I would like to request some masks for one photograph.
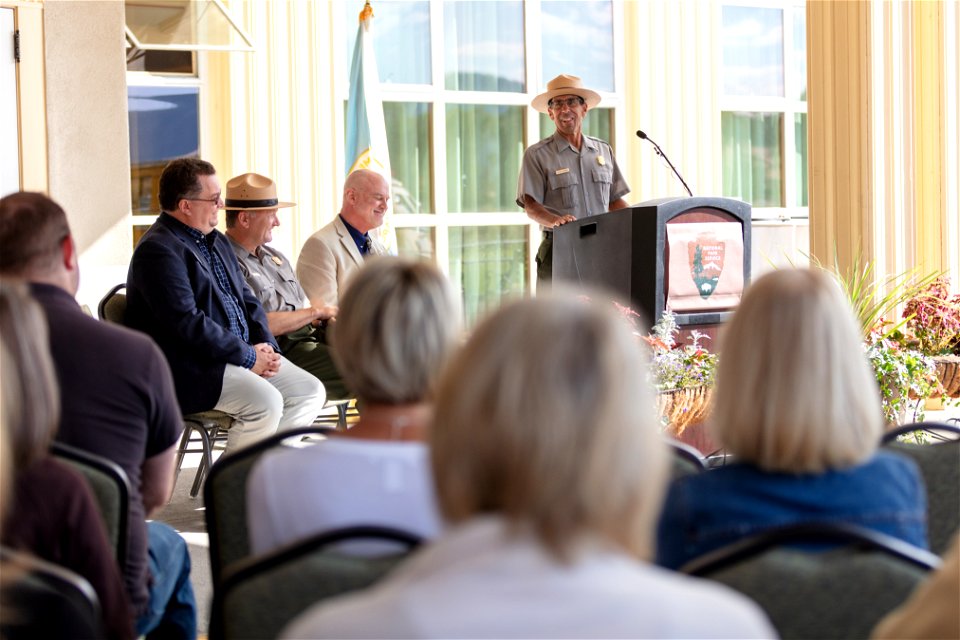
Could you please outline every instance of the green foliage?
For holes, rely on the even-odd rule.
[[[878,279],[872,260],[865,262],[858,257],[854,260],[854,264],[846,271],[823,266],[819,260],[811,256],[811,260],[814,265],[829,272],[843,289],[859,322],[862,335],[866,339],[874,329],[886,319],[895,317],[899,307],[915,296],[936,279],[938,274],[933,273],[919,279],[916,269]],[[889,329],[888,333],[892,333],[906,322],[905,320]]]
[[[706,386],[711,387],[714,382],[717,364],[717,355],[709,352],[701,343],[710,338],[698,331],[693,331],[687,345],[678,345],[676,341],[679,331],[674,314],[667,309],[653,327],[652,335],[644,337],[644,341],[651,346],[655,387],[660,391]]]
[[[915,415],[909,417],[909,421],[923,421],[923,402],[940,389],[935,365],[930,358],[913,349],[904,348],[896,340],[874,333],[865,344],[865,351],[874,371],[881,394],[885,419],[890,424],[899,424],[914,400],[916,408]]]

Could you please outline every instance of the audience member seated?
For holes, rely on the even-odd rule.
[[[106,633],[109,638],[126,639],[134,637],[133,620],[120,572],[95,500],[82,476],[48,454],[59,419],[59,407],[57,386],[47,344],[47,329],[42,310],[22,285],[3,280],[0,284],[0,364],[5,420],[9,421],[8,432],[13,472],[13,484],[2,532],[3,544],[69,569],[88,580],[100,599]]]
[[[906,458],[877,450],[884,424],[878,388],[865,356],[858,327],[848,303],[836,283],[822,270],[782,269],[763,276],[748,289],[724,332],[711,423],[714,437],[738,461],[715,470],[675,480],[670,486],[658,532],[658,564],[672,568],[728,543],[771,528],[806,523],[850,523],[888,534],[920,547],[927,547],[925,493],[917,467]]]
[[[616,638],[774,637],[774,632],[756,605],[724,587],[669,572],[646,563],[668,471],[668,459],[655,416],[646,360],[630,331],[609,305],[597,305],[558,292],[510,303],[480,325],[442,377],[436,395],[436,417],[430,431],[431,459],[440,508],[450,528],[369,590],[312,607],[283,632],[282,637],[557,638]]]
[[[429,470],[428,451],[424,442],[431,413],[432,392],[436,378],[456,344],[460,329],[458,306],[447,280],[433,265],[382,256],[365,264],[342,296],[338,320],[332,326],[333,356],[348,386],[362,405],[361,419],[347,431],[311,447],[270,452],[255,467],[248,482],[249,531],[253,553],[263,553],[283,544],[326,530],[355,525],[376,525],[396,527],[429,539],[437,535],[440,528]]]
[[[957,607],[960,602],[960,533],[954,539],[952,546],[944,557],[942,567],[919,587],[903,605],[886,616],[873,631],[872,636],[873,640],[928,639],[951,639],[960,638],[960,612]]]
[[[97,320],[84,313],[75,300],[80,278],[78,252],[63,209],[47,196],[37,193],[15,193],[0,200],[0,276],[19,278],[29,282],[31,294],[44,310],[49,331],[50,351],[60,392],[60,424],[55,440],[110,459],[125,471],[130,484],[127,556],[122,571],[138,634],[193,638],[196,634],[195,602],[190,579],[190,559],[184,539],[167,524],[146,519],[168,501],[174,486],[176,449],[183,427],[168,363],[154,342],[139,332]]]
[[[229,241],[216,227],[223,198],[214,166],[198,158],[180,158],[167,163],[157,184],[161,214],[140,240],[132,256],[127,278],[126,324],[151,336],[163,351],[171,369],[181,410],[186,414],[215,409],[235,418],[227,433],[226,454],[281,430],[310,425],[323,408],[325,393],[321,381],[282,357],[262,307],[246,284]]]

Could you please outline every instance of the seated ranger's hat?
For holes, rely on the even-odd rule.
[[[533,108],[542,113],[548,113],[548,102],[556,96],[567,95],[575,95],[583,98],[588,108],[592,108],[598,105],[601,99],[600,95],[594,91],[583,87],[581,79],[574,75],[562,74],[548,82],[546,92],[535,97],[530,104]]]
[[[246,173],[231,179],[227,182],[223,208],[229,210],[245,210],[250,211],[292,207],[297,205],[291,202],[278,202],[276,184],[271,178],[255,173]]]

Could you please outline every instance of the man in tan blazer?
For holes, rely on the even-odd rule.
[[[342,209],[335,219],[308,238],[301,251],[297,264],[297,275],[312,305],[317,307],[338,306],[339,298],[347,281],[362,265],[365,258],[370,255],[382,255],[386,252],[382,244],[369,232],[382,224],[390,196],[388,183],[381,175],[371,170],[361,169],[353,172],[345,180]]]

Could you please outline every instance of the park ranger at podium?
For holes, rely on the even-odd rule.
[[[541,225],[543,239],[536,256],[538,287],[548,284],[552,276],[553,228],[574,220],[630,206],[623,198],[629,191],[609,144],[605,141],[582,134],[582,124],[587,111],[600,103],[599,94],[582,86],[581,78],[562,73],[547,84],[547,91],[533,99],[530,106],[542,113],[547,113],[556,126],[555,134],[528,148],[524,155],[518,183],[517,205],[523,207],[529,217]]]

